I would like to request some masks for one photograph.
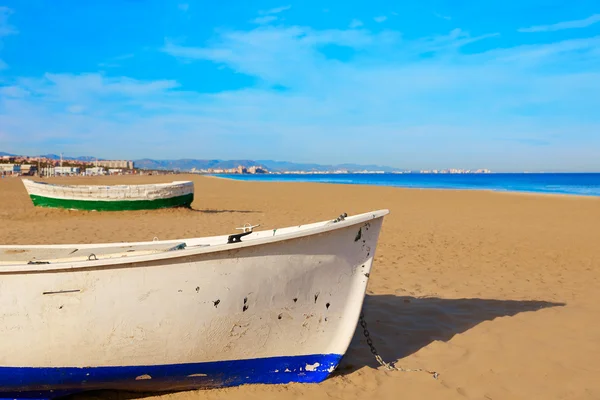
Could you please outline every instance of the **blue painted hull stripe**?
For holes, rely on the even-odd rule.
[[[139,391],[166,391],[235,386],[243,384],[279,384],[295,382],[306,383],[322,382],[339,363],[341,354],[290,356],[254,359],[182,364],[139,366],[75,367],[0,367],[0,398],[51,398],[89,390],[109,389]]]

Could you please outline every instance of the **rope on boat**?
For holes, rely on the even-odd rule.
[[[363,329],[363,333],[367,340],[367,344],[369,345],[371,352],[375,357],[379,364],[385,368],[390,371],[411,372],[425,372],[432,375],[435,380],[440,376],[437,372],[423,369],[412,369],[400,367],[390,363],[385,362],[379,354],[374,346],[369,332],[367,328],[367,324],[364,318],[364,313],[361,313],[359,320],[360,324]]]

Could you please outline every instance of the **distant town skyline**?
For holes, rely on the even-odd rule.
[[[364,2],[327,1],[279,2],[269,1],[229,4],[178,1],[34,2],[5,0],[0,8],[0,149],[20,154],[93,154],[105,159],[257,159],[326,164],[379,164],[402,169],[428,170],[452,168],[471,169],[488,168],[496,172],[600,172],[600,46],[600,3],[589,0],[548,4],[540,0],[459,3],[443,0],[395,4],[379,0]]]
[[[17,154],[0,151],[0,164],[35,165],[40,163],[54,167],[64,166],[77,167],[104,167],[109,168],[167,170],[197,173],[248,173],[252,174],[261,173],[322,173],[326,172],[339,173],[355,172],[360,173],[399,172],[418,171],[407,169],[392,168],[388,166],[349,164],[334,165],[318,164],[300,164],[286,161],[222,160],[196,160],[192,159],[170,160],[153,160],[145,158],[138,160],[122,160],[106,159],[90,156],[77,156],[50,154],[52,153],[35,155]],[[481,168],[472,170],[466,169],[450,168],[446,169],[418,170],[423,173],[492,173],[489,169]],[[205,165],[207,161],[215,164],[212,166]],[[138,165],[133,166],[137,161]]]

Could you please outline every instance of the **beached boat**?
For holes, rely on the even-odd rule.
[[[159,184],[129,185],[100,186],[96,185],[61,185],[35,181],[27,179],[21,179],[32,201],[35,206],[84,210],[107,211],[136,210],[181,207],[189,207],[193,200],[194,187],[192,181],[177,181],[169,183]]]
[[[0,246],[0,301],[2,316],[0,327],[0,398],[49,398],[87,390],[116,389],[139,391],[164,391],[232,386],[253,383],[321,382],[335,369],[348,347],[357,325],[383,219],[388,211],[383,210],[348,217],[343,215],[333,220],[292,227],[259,231],[247,226],[237,234],[203,238],[129,243]]]

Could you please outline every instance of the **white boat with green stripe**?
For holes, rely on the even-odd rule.
[[[137,185],[114,185],[110,186],[92,185],[61,185],[35,181],[28,179],[22,179],[23,183],[34,205],[41,207],[59,208],[94,211],[109,211],[140,210],[181,207],[190,207],[193,200],[194,192],[193,181],[176,181],[169,183]]]

